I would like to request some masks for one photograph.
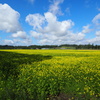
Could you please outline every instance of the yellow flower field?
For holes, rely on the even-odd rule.
[[[98,50],[0,50],[0,78],[0,100],[100,100],[100,51]]]

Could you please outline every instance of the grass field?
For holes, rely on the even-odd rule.
[[[100,100],[100,51],[98,50],[0,50],[0,100]]]

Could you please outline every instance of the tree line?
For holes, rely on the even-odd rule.
[[[88,44],[83,44],[85,45],[79,44],[81,45],[73,44],[63,44],[61,45],[37,45],[23,46],[18,46],[4,45],[0,45],[0,49],[100,49],[100,45]]]

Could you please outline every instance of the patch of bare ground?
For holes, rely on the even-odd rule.
[[[46,99],[49,100],[75,100],[75,98],[74,97],[67,94],[61,93],[57,96],[50,96]]]
[[[89,98],[85,95],[81,95],[80,97],[76,97],[75,93],[74,96],[70,94],[71,95],[63,93],[62,93],[58,94],[60,95],[54,96],[49,95],[49,97],[45,100],[100,100],[100,97],[92,96],[94,97]]]

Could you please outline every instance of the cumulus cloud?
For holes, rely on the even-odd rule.
[[[9,6],[8,4],[0,4],[0,30],[7,32],[12,32],[10,33],[16,32],[22,29],[21,28],[21,27],[18,20],[19,20],[20,14]]]
[[[92,29],[90,29],[90,25],[85,25],[87,26],[83,26],[82,34],[83,33],[89,33],[94,30]]]
[[[86,34],[84,34],[80,32],[76,34],[71,34],[70,38],[72,39],[70,40],[74,40],[72,41],[76,42],[84,39],[85,35]]]
[[[17,45],[30,45],[32,41],[32,40],[28,38],[23,40],[21,39],[13,39],[14,44]]]
[[[39,33],[35,31],[30,31],[31,36],[37,39],[39,39],[39,38],[42,34],[43,33]]]
[[[21,41],[21,43],[25,44],[26,45],[30,45],[32,42],[32,40],[28,38],[26,39]]]
[[[99,44],[100,46],[100,36],[98,37],[96,36],[95,38],[87,40],[87,43],[95,44]]]
[[[14,44],[13,40],[11,40],[5,39],[4,41],[3,39],[3,44],[6,45],[13,45]]]
[[[92,24],[99,25],[100,25],[100,13],[94,17],[92,21],[94,23]]]
[[[54,13],[52,14],[57,15],[58,14],[59,15],[63,15],[63,14],[59,5],[62,3],[63,3],[64,0],[55,0],[51,1],[52,3],[49,8],[49,12]]]
[[[27,37],[26,32],[22,31],[17,31],[16,33],[12,34],[12,37],[17,38],[26,39]]]
[[[71,33],[67,34],[63,36],[59,37],[55,35],[50,35],[52,34],[46,35],[42,38],[44,39],[42,39],[38,42],[41,44],[58,44],[56,45],[63,44],[76,44],[81,42],[82,41],[83,41],[85,35],[81,33],[73,34],[75,33]]]
[[[31,39],[26,33],[25,31],[19,31],[13,34],[12,35],[13,39],[14,37],[13,42],[16,44],[24,44],[28,45],[31,44],[32,40]]]
[[[71,29],[74,25],[74,22],[73,21],[68,19],[68,20],[59,21],[57,17],[57,16],[50,12],[45,12],[43,16],[41,15],[38,16],[42,16],[42,17],[41,21],[39,17],[37,17],[37,21],[38,20],[40,21],[40,25],[39,22],[37,26],[37,23],[35,28],[35,23],[37,22],[33,21],[30,21],[32,20],[30,19],[35,20],[35,17],[34,17],[36,14],[31,15],[31,17],[29,17],[30,15],[27,16],[26,19],[28,18],[29,21],[25,20],[29,23],[29,25],[33,26],[33,30],[31,31],[30,32],[31,36],[37,39],[38,39],[39,43],[42,44],[59,44],[72,43],[76,43],[74,44],[78,43],[78,42],[83,40],[85,36],[84,33],[86,33],[90,31],[89,28],[89,26],[85,26],[84,25],[83,30],[82,32],[74,33],[71,31]]]
[[[88,32],[93,32],[95,36],[95,37],[91,39],[87,39],[86,42],[86,43],[95,44],[99,44],[100,46],[100,29],[99,31],[100,27],[100,13],[98,14],[93,18],[92,22],[92,26],[94,26],[91,30],[88,25],[85,27],[84,28],[86,32],[90,31]]]
[[[93,43],[100,43],[100,32],[96,26],[98,26],[99,28],[100,22],[99,23],[100,18],[100,14],[97,15],[93,18],[92,23],[89,24],[82,27],[83,28],[82,30],[78,32],[74,32],[73,30],[74,22],[72,20],[68,19],[61,21],[60,22],[57,15],[60,15],[62,13],[61,10],[60,6],[59,5],[65,0],[51,0],[51,4],[52,3],[49,8],[48,12],[44,13],[43,15],[39,14],[29,14],[26,18],[26,22],[33,27],[33,30],[30,31],[31,36],[35,38],[36,40],[37,38],[38,43],[41,44],[82,44],[86,43],[84,44]],[[87,34],[85,33],[91,33],[91,32],[93,33],[94,32],[96,36],[94,37],[96,38],[91,39],[87,39],[85,38]],[[70,13],[70,9],[69,8],[65,9]]]
[[[32,41],[31,40],[27,38],[28,39],[21,40],[23,39],[7,39],[1,40],[1,43],[4,45],[30,45]]]
[[[53,34],[59,36],[61,36],[67,34],[68,29],[69,29],[75,24],[70,20],[58,21],[56,16],[49,12],[48,12],[44,14],[46,20],[48,24],[46,24],[48,25],[44,27],[41,31],[42,33],[46,33]]]
[[[7,4],[0,4],[0,30],[6,32],[7,33],[11,33],[11,36],[12,40],[8,39],[5,39],[1,41],[3,43],[1,44],[8,45],[13,45],[20,44],[18,45],[23,44],[30,44],[31,42],[31,40],[25,31],[23,31],[20,25],[19,20],[20,14],[12,8]]]
[[[37,14],[33,14],[30,18],[29,16],[30,16],[29,14],[26,18],[27,20],[27,17],[29,21],[25,20],[29,23],[29,25],[33,26],[33,30],[31,31],[30,32],[31,36],[32,36],[37,39],[38,39],[40,44],[60,44],[69,42],[66,40],[72,41],[69,39],[73,39],[74,41],[74,43],[77,39],[79,40],[83,39],[84,35],[79,33],[74,34],[74,33],[71,32],[71,29],[73,25],[74,27],[74,22],[71,20],[67,20],[59,21],[57,17],[57,16],[50,12],[46,12],[45,14],[44,12],[44,16],[40,15],[38,16],[42,16],[42,17],[41,21],[39,17],[37,17],[37,21],[38,20],[40,21],[40,25],[38,22],[38,26],[36,23],[36,27],[34,27],[35,25],[35,21],[30,21],[32,20],[30,19],[35,20],[35,17],[33,17]]]
[[[82,27],[84,28],[79,32],[73,32],[74,21],[73,23],[73,21],[69,19],[64,19],[66,20],[59,21],[58,16],[59,15],[63,15],[63,12],[61,11],[60,4],[64,2],[64,0],[48,0],[52,3],[51,4],[49,7],[49,8],[48,12],[47,12],[42,15],[38,13],[34,14],[30,14],[27,16],[26,17],[25,21],[31,26],[34,28],[30,31],[30,37],[28,36],[26,32],[22,30],[20,25],[19,20],[20,14],[9,6],[8,4],[0,4],[0,30],[4,31],[8,33],[8,32],[12,33],[11,36],[12,40],[7,39],[3,40],[2,44],[13,45],[18,45],[22,44],[22,45],[26,44],[28,45],[32,43],[31,37],[34,37],[34,39],[37,39],[38,43],[43,44],[74,44],[91,43],[100,44],[100,13],[95,16],[92,21],[92,23]],[[89,32],[93,32],[95,33],[95,37],[92,39],[90,39],[86,40],[85,37],[87,34],[85,33],[91,33]],[[70,7],[66,8],[66,12],[70,14]],[[28,0],[32,3],[35,1],[33,0]],[[92,29],[91,27],[92,25]]]
[[[96,36],[100,36],[100,31],[96,31]]]
[[[29,14],[26,18],[26,22],[30,23],[28,24],[34,27],[35,28],[40,28],[43,23],[44,23],[45,19],[42,15],[38,14]]]
[[[91,39],[89,39],[88,38],[87,43],[95,44],[99,44],[100,46],[100,31],[96,31],[95,33],[95,37]]]

